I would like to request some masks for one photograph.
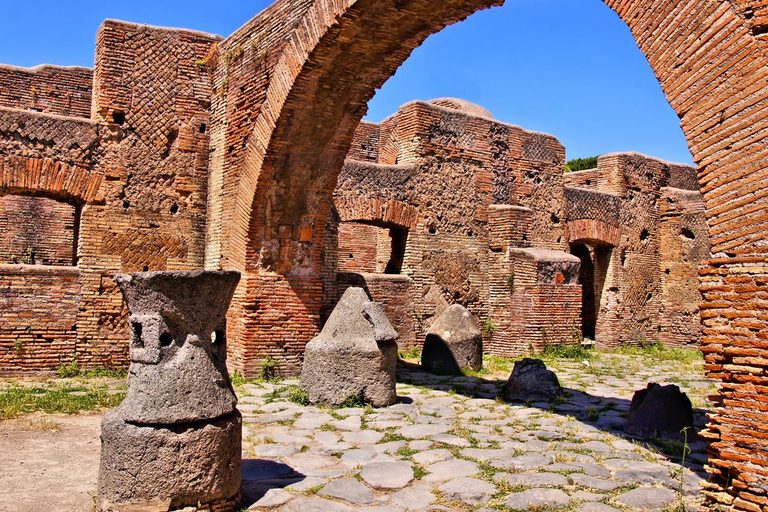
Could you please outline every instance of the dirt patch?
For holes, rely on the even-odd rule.
[[[56,415],[34,414],[12,420],[0,422],[0,458],[3,462],[0,474],[0,512],[82,512],[92,510],[97,487],[100,443],[100,426],[102,415]]]

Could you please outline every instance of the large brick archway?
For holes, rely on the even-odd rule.
[[[219,45],[214,81],[219,89],[236,92],[212,108],[227,121],[226,130],[212,136],[212,147],[221,150],[211,163],[213,192],[220,186],[222,203],[209,205],[211,243],[207,256],[207,266],[239,269],[246,272],[234,304],[232,335],[237,339],[235,357],[254,355],[271,343],[287,355],[304,345],[317,322],[322,293],[318,277],[323,231],[335,183],[355,129],[372,95],[426,37],[482,8],[500,4],[502,0],[398,0],[281,0]],[[733,487],[737,506],[747,510],[768,509],[768,448],[757,440],[768,437],[768,392],[766,326],[761,304],[768,283],[767,190],[762,184],[768,175],[768,81],[765,28],[768,12],[753,0],[694,0],[674,2],[663,0],[605,0],[630,29],[679,118],[697,167],[706,205],[714,259],[701,269],[704,333],[702,348],[707,355],[707,372],[723,382],[708,434],[713,452],[710,471]],[[280,310],[288,322],[265,320],[265,312]],[[245,104],[258,114],[247,118]]]

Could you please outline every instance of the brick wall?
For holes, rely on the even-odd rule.
[[[705,355],[705,368],[709,376],[720,381],[723,387],[712,398],[717,412],[709,416],[710,422],[703,436],[710,444],[711,454],[707,469],[715,479],[707,488],[712,498],[732,504],[742,510],[763,510],[768,492],[768,462],[764,442],[768,434],[768,410],[765,378],[768,349],[766,342],[766,320],[763,303],[768,296],[768,260],[764,257],[740,257],[736,258],[717,258],[706,261],[700,270],[701,290],[705,300],[701,307],[702,329],[701,349]],[[729,491],[732,495],[722,494],[723,490]]]
[[[413,102],[405,105],[380,125],[362,124],[337,184],[334,199],[340,220],[362,220],[380,225],[393,221],[408,228],[402,272],[412,280],[408,289],[413,330],[401,336],[401,344],[420,343],[435,317],[450,304],[459,303],[471,310],[482,322],[489,317],[489,248],[534,245],[562,249],[567,246],[564,240],[562,171],[563,147],[552,137],[496,122],[481,108],[459,100],[444,99],[431,102]],[[347,222],[332,221],[327,231],[339,234],[337,239],[327,239],[327,254],[335,254],[338,259],[324,258],[325,264],[341,270],[372,271],[375,248],[382,243],[369,228],[346,226]],[[362,155],[363,161],[352,160],[361,155],[362,144],[377,139],[379,146],[379,161],[371,161],[373,154]],[[338,296],[326,293],[324,309],[330,312]],[[333,272],[324,271],[326,289],[335,287]],[[349,254],[358,255],[368,263],[364,266],[350,261]],[[506,204],[493,204],[502,199]]]
[[[75,359],[77,344],[77,316],[80,303],[80,272],[74,267],[48,267],[29,265],[0,265],[0,371],[4,375],[24,376],[41,371],[50,371]]]
[[[67,336],[75,335],[75,345],[60,345],[62,357],[40,359],[33,369],[51,372],[59,367],[62,359],[76,358],[83,367],[124,366],[127,362],[126,310],[112,276],[117,272],[200,269],[204,266],[209,139],[210,78],[199,63],[220,38],[191,31],[156,28],[109,20],[99,30],[94,73],[93,121],[1,108],[0,112],[0,195],[42,196],[75,205],[80,212],[73,222],[71,213],[59,216],[58,227],[54,229],[54,215],[35,214],[32,207],[20,208],[24,221],[34,225],[36,217],[50,219],[49,226],[38,235],[52,241],[69,228],[71,237],[56,246],[69,245],[69,265],[73,260],[71,239],[77,234],[78,307],[73,310],[76,317]],[[47,303],[47,291],[41,288],[39,305],[30,299],[18,306],[32,311]],[[15,372],[14,353],[0,367],[2,373]],[[28,293],[15,290],[17,279],[4,294]],[[50,212],[52,203],[42,202]]]
[[[532,352],[540,352],[550,345],[575,344],[580,338],[581,286],[578,282],[580,259],[563,252],[536,248],[508,248],[504,253],[492,253],[492,270],[489,276],[491,293],[490,319],[496,330],[485,348],[489,353],[506,356],[512,356]]]
[[[4,234],[0,242],[0,261],[7,263],[21,263],[47,265],[70,266],[75,264],[76,257],[75,246],[77,236],[76,232],[80,217],[75,206],[45,198],[7,195],[0,197],[0,231]]]
[[[694,170],[691,166],[673,164],[634,153],[617,153],[601,156],[598,160],[598,169],[565,174],[566,219],[569,244],[584,244],[589,251],[590,264],[595,270],[596,325],[595,339],[600,345],[613,346],[624,343],[636,344],[660,342],[670,346],[678,346],[694,342],[698,334],[698,305],[700,301],[695,270],[701,260],[709,255],[709,241],[703,213],[704,205],[699,192],[669,186],[695,187]],[[588,179],[591,184],[584,188]]]
[[[32,68],[19,68],[0,64],[0,106],[23,110],[31,110],[64,116],[89,118],[91,109],[91,93],[93,77],[93,70],[79,67],[63,67],[43,65]]]
[[[699,280],[698,267],[710,257],[710,246],[703,201],[700,192],[675,188],[662,188],[659,204],[660,214],[660,253],[661,303],[660,320],[662,341],[668,346],[698,346],[701,335],[699,308],[701,301],[701,294],[698,289]]]

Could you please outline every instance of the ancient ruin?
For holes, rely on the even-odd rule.
[[[97,507],[104,512],[139,510],[174,510],[202,504],[215,509],[232,510],[240,503],[242,421],[226,367],[226,312],[239,279],[238,272],[198,272],[137,273],[115,276],[130,312],[131,339],[130,354],[131,360],[126,397],[120,406],[105,415],[102,425],[102,444]]]
[[[128,363],[128,317],[112,275],[125,271],[232,269],[243,273],[229,316],[230,364],[250,376],[271,356],[286,374],[298,373],[305,344],[316,335],[345,287],[364,284],[374,300],[382,302],[403,340],[417,340],[443,307],[457,302],[497,328],[487,350],[508,354],[571,341],[579,331],[606,344],[657,340],[684,345],[697,340],[707,359],[706,374],[721,381],[708,428],[712,499],[746,510],[765,508],[768,498],[768,454],[758,439],[766,436],[764,319],[761,313],[768,273],[766,262],[766,86],[766,10],[752,1],[606,1],[628,25],[680,120],[696,165],[696,172],[638,155],[605,155],[595,171],[563,177],[564,149],[553,137],[495,122],[482,110],[453,101],[409,104],[379,127],[359,122],[373,93],[428,35],[500,0],[379,2],[371,1],[279,0],[228,37],[107,20],[98,31],[94,68],[0,68],[0,222],[7,234],[1,245],[0,370],[9,375],[53,370],[76,359],[82,367],[119,366]],[[455,205],[395,195],[402,179],[417,182],[423,168],[446,174],[479,207],[471,208],[457,195]],[[392,241],[386,262],[376,254],[376,277],[362,275],[355,262],[374,268],[350,243],[346,232],[365,232],[369,224],[389,230]],[[370,175],[375,187],[391,186],[392,195],[354,199],[355,184]],[[516,322],[517,297],[530,298],[525,324]],[[449,259],[434,256],[435,246],[447,249]],[[697,279],[703,300],[698,311]],[[7,222],[20,214],[25,222]]]

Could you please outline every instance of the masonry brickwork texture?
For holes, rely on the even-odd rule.
[[[567,183],[558,171],[565,153],[554,138],[489,121],[487,112],[450,101],[430,105],[414,104],[379,125],[358,124],[372,95],[427,36],[501,0],[406,0],[395,3],[373,0],[279,0],[226,39],[190,31],[155,28],[108,20],[98,32],[94,70],[45,66],[27,70],[0,66],[0,189],[6,211],[35,211],[55,242],[38,250],[42,256],[66,245],[70,215],[77,219],[74,264],[44,259],[37,265],[1,264],[2,298],[0,348],[4,373],[52,370],[76,356],[83,366],[121,365],[126,361],[125,310],[111,277],[116,271],[232,268],[244,272],[229,315],[232,364],[246,373],[267,356],[277,359],[286,370],[297,371],[303,346],[317,333],[326,308],[346,282],[337,278],[339,223],[365,220],[378,228],[418,234],[423,243],[406,245],[400,270],[412,268],[413,276],[379,278],[361,272],[371,291],[400,297],[425,291],[412,318],[414,337],[441,301],[464,301],[478,312],[509,295],[511,265],[516,265],[514,282],[546,299],[548,287],[576,286],[538,262],[535,270],[553,278],[551,284],[531,281],[535,259],[521,256],[537,247],[589,256],[594,287],[581,296],[605,307],[610,330],[649,340],[661,329],[674,343],[685,344],[696,338],[695,312],[664,299],[696,282],[689,265],[705,255],[698,277],[702,291],[700,344],[706,355],[707,372],[722,382],[706,433],[711,448],[712,499],[741,510],[768,510],[765,394],[768,383],[762,288],[768,278],[766,193],[768,117],[766,8],[755,0],[606,0],[627,25],[678,115],[696,164],[697,176],[676,172],[667,164],[633,155],[603,157],[599,168]],[[409,203],[409,197],[368,198],[334,194],[338,183],[385,165],[393,178],[416,180],[423,170],[450,178],[452,186],[477,184],[471,195],[483,205]],[[577,218],[567,205],[579,202],[595,214]],[[426,241],[436,236],[450,258],[441,257]],[[577,300],[557,305],[572,316]],[[410,132],[428,136],[410,141],[398,135]],[[708,230],[713,257],[703,254]],[[606,333],[598,313],[595,336]],[[704,203],[698,204],[694,182],[698,182]],[[49,318],[52,303],[59,304],[56,318]],[[607,313],[632,311],[630,319]],[[622,289],[628,278],[639,286]]]

